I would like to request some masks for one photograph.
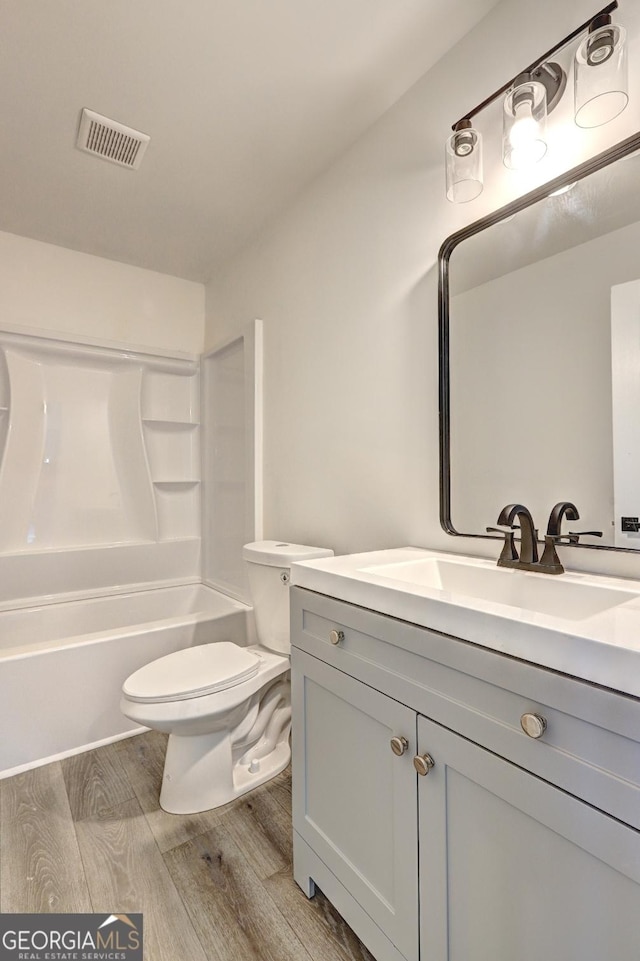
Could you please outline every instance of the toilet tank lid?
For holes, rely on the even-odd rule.
[[[265,540],[248,544],[243,547],[243,556],[244,560],[258,564],[282,567],[288,567],[291,563],[325,557],[333,556],[334,552],[328,549],[272,540]]]
[[[174,652],[147,664],[128,677],[123,686],[123,692],[129,699],[139,702],[162,702],[188,699],[229,689],[253,677],[258,671],[261,659],[253,652],[229,642],[218,642],[199,645]]]

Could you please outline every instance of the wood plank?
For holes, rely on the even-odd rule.
[[[258,877],[264,879],[290,865],[293,860],[291,814],[282,807],[270,791],[267,783],[238,799],[232,804],[221,809],[221,829],[227,830],[234,840]]]
[[[2,806],[2,819],[0,833],[0,912],[89,912],[93,910],[85,877],[60,764],[54,763],[0,781],[0,794]]]
[[[286,918],[305,946],[313,961],[376,961],[373,957],[321,891],[317,887],[315,896],[309,900],[293,879],[290,870],[286,869],[265,880],[263,884],[282,915]]]
[[[180,891],[200,940],[210,961],[304,961],[310,961],[308,953],[274,903],[235,842],[221,826],[163,855],[174,882]]]
[[[115,743],[62,760],[61,766],[66,786],[72,817],[74,821],[97,815],[134,797],[134,793],[120,760]]]
[[[270,794],[276,799],[291,817],[292,807],[292,783],[291,764],[286,769],[270,781],[266,782],[266,786]]]
[[[114,746],[117,750],[120,760],[135,794],[146,817],[159,849],[164,852],[200,834],[204,833],[220,822],[220,809],[193,815],[178,815],[165,813],[159,806],[159,797],[162,781],[166,749],[167,735],[154,731],[150,731],[143,734],[117,742]]]
[[[109,913],[143,912],[145,956],[157,961],[206,961],[206,957],[195,933],[180,896],[173,883],[137,800],[131,800],[105,811],[91,819],[78,821],[76,828],[94,910]]]

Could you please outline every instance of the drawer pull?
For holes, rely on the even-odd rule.
[[[429,773],[436,764],[430,754],[427,753],[422,756],[418,755],[413,758],[413,764],[415,769],[419,775],[424,776],[428,775]]]
[[[343,631],[334,629],[330,631],[329,638],[330,642],[334,645],[336,645],[344,641],[345,635]]]
[[[394,754],[398,756],[402,756],[408,748],[408,743],[407,739],[403,736],[395,736],[391,738],[390,743],[391,748]]]
[[[520,721],[522,729],[527,736],[536,739],[541,738],[546,729],[547,725],[546,719],[540,715],[532,713],[524,713],[521,717]]]

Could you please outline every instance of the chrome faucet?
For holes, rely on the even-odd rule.
[[[488,527],[486,531],[503,533],[505,537],[505,542],[498,562],[498,566],[528,570],[538,570],[537,531],[530,511],[523,504],[509,504],[502,509],[497,521],[498,527]],[[519,521],[520,536],[520,556],[517,552],[514,539],[514,532],[519,527],[513,523],[516,517]]]

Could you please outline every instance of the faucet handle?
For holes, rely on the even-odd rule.
[[[544,540],[545,545],[543,554],[540,563],[540,567],[544,572],[554,574],[560,574],[565,571],[556,551],[556,546],[561,545],[578,544],[578,540],[580,536],[595,536],[602,537],[604,532],[598,531],[585,531],[583,532],[570,532],[566,534],[546,534]]]
[[[603,531],[589,531],[575,532],[571,531],[566,535],[560,535],[560,537],[567,536],[569,544],[577,544],[579,541],[579,537],[584,536],[603,537]]]
[[[572,531],[564,533],[548,534],[545,535],[545,541],[549,541],[566,546],[568,544],[577,544],[579,540],[579,537],[586,536],[603,537],[603,531],[586,531],[576,532]]]
[[[564,568],[558,555],[556,549],[556,545],[560,544],[566,535],[552,534],[547,533],[544,538],[544,550],[539,562],[539,567],[542,572],[553,574],[560,574],[564,573]]]
[[[513,566],[519,559],[514,538],[516,527],[503,525],[504,526],[488,526],[486,529],[487,533],[496,532],[504,535],[504,544],[498,562],[498,566]]]

